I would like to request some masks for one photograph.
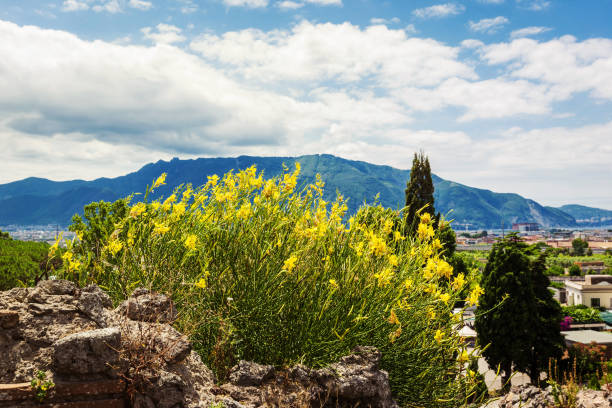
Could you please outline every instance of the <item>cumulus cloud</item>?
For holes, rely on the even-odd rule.
[[[93,11],[98,12],[107,12],[113,14],[118,13],[122,11],[122,8],[118,0],[108,0],[100,4],[94,5],[92,8]]]
[[[294,10],[300,8],[304,6],[304,3],[300,3],[289,0],[284,0],[286,1],[277,2],[276,5],[279,8],[283,10]]]
[[[532,175],[535,170],[563,178],[563,186],[575,183],[577,193],[585,182],[576,174],[610,175],[612,122],[574,128],[558,127],[504,130],[503,123],[488,135],[484,129],[468,134],[468,122],[535,115],[564,119],[553,109],[555,103],[585,92],[598,100],[612,101],[612,40],[564,37],[544,42],[526,38],[490,45],[472,39],[455,48],[431,39],[408,37],[405,30],[378,25],[362,28],[349,24],[317,24],[305,21],[288,30],[248,30],[203,35],[189,44],[189,51],[172,45],[184,39],[180,28],[163,23],[142,32],[154,42],[147,46],[84,40],[70,33],[0,21],[0,53],[3,57],[0,72],[0,150],[11,171],[0,174],[0,178],[21,178],[41,170],[41,175],[64,178],[116,175],[135,170],[140,164],[173,155],[186,157],[249,154],[285,155],[328,153],[407,168],[406,156],[426,147],[436,173],[449,179],[502,191],[515,191],[538,199],[558,188],[534,183]],[[420,119],[429,114],[446,118],[444,128]],[[482,63],[493,76],[481,78],[474,69]],[[611,181],[601,175],[597,188],[611,190]],[[63,166],[48,166],[59,159]],[[470,53],[470,63],[466,62],[463,53]]]
[[[394,17],[390,19],[380,18],[372,18],[370,19],[370,23],[374,25],[382,25],[393,24],[397,24],[401,21],[398,17]]]
[[[430,6],[423,8],[416,9],[411,13],[416,17],[424,19],[435,18],[440,18],[460,14],[465,11],[465,6],[461,5],[463,4],[448,3]]]
[[[128,5],[129,7],[141,10],[148,10],[152,7],[152,3],[150,1],[140,0],[129,0]]]
[[[612,39],[596,38],[580,41],[572,36],[564,36],[545,42],[539,42],[535,40],[526,38],[516,39],[508,43],[491,44],[483,48],[482,59],[492,65],[501,65],[506,67],[507,73],[510,77],[540,82],[549,88],[548,93],[556,100],[566,100],[574,94],[580,92],[589,92],[593,97],[612,100]]]
[[[314,24],[304,20],[289,31],[281,30],[265,31],[250,29],[226,33],[221,36],[206,34],[193,41],[189,46],[208,60],[220,63],[249,80],[263,82],[280,81],[304,81],[320,83],[330,80],[336,80],[342,83],[358,82],[373,76],[378,85],[391,87],[412,84],[421,86],[434,85],[449,77],[477,78],[471,67],[458,60],[458,49],[443,44],[434,40],[408,37],[405,31],[400,29],[395,30],[379,24],[362,29],[349,23],[337,24]]]
[[[156,26],[155,30],[150,27],[146,27],[141,29],[144,38],[151,40],[155,43],[164,44],[170,44],[182,42],[187,39],[181,34],[182,30],[178,27],[167,24],[161,23]]]
[[[527,27],[519,29],[512,31],[510,35],[511,39],[526,37],[540,34],[552,30],[548,27],[538,26],[530,26],[532,27]]]
[[[89,9],[89,5],[86,1],[74,0],[65,0],[62,4],[62,10],[67,12],[74,11],[86,10]]]
[[[475,32],[481,32],[491,34],[497,32],[500,28],[509,23],[509,20],[505,17],[499,16],[494,18],[482,19],[477,22],[470,21],[469,24],[470,29]]]
[[[544,10],[550,7],[551,3],[551,1],[543,0],[516,0],[516,1],[520,6],[533,11],[539,11]]]

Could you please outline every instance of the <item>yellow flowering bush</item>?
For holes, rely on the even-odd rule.
[[[349,353],[357,345],[374,345],[383,353],[382,368],[388,371],[394,395],[402,406],[454,407],[463,405],[475,386],[465,372],[462,359],[468,354],[456,331],[458,321],[451,311],[461,292],[470,283],[464,275],[452,277],[452,267],[439,256],[443,248],[434,237],[433,220],[424,214],[415,238],[405,237],[398,212],[378,207],[365,207],[345,224],[346,201],[341,195],[331,204],[322,199],[324,184],[320,178],[300,191],[296,190],[299,164],[292,173],[287,168],[281,176],[267,180],[253,167],[223,176],[209,176],[201,187],[179,186],[169,198],[147,202],[148,190],[143,201],[116,213],[113,232],[99,237],[100,243],[74,244],[68,264],[78,261],[79,272],[69,274],[84,283],[95,282],[107,289],[116,303],[128,296],[135,287],[144,286],[171,295],[179,310],[178,328],[188,334],[205,362],[222,378],[239,359],[280,366],[301,362],[316,367],[324,366]],[[75,231],[85,235],[92,227],[80,222],[72,226]],[[469,295],[468,302],[475,305],[481,292],[476,287]],[[161,177],[151,185],[157,187],[164,183],[165,177]],[[91,249],[99,246],[104,249],[94,254]]]

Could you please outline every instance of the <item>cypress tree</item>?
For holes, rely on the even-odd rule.
[[[414,155],[410,176],[405,192],[406,200],[405,218],[406,232],[407,235],[413,235],[420,221],[418,213],[429,213],[434,219],[435,215],[434,200],[434,189],[429,161],[423,152]],[[437,221],[439,217],[435,217]]]
[[[539,383],[539,373],[547,367],[549,358],[559,356],[563,342],[560,333],[561,310],[546,287],[550,284],[544,273],[544,265],[542,256],[535,261],[531,261],[525,251],[526,245],[521,242],[519,237],[513,233],[493,246],[483,273],[482,285],[485,292],[480,300],[479,307],[482,312],[477,313],[475,324],[479,342],[482,346],[489,345],[482,353],[489,366],[495,369],[498,365],[501,369],[503,382],[506,387],[513,370],[529,373],[533,384]]]

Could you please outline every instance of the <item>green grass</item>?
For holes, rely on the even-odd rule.
[[[7,290],[19,286],[28,286],[33,284],[36,277],[42,274],[39,264],[45,260],[48,251],[49,245],[45,243],[21,241],[9,239],[0,239],[0,290]]]

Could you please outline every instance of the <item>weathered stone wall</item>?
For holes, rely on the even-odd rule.
[[[109,297],[96,285],[80,288],[65,280],[41,281],[35,288],[19,288],[0,293],[0,407],[14,407],[39,406],[73,408],[97,407],[180,408],[208,408],[214,403],[223,402],[225,408],[258,407],[368,407],[387,408],[396,407],[391,395],[387,373],[379,369],[380,354],[375,348],[359,347],[350,355],[324,369],[316,370],[301,366],[278,371],[271,367],[242,361],[231,370],[228,384],[217,385],[212,372],[204,365],[186,337],[170,326],[176,317],[176,309],[168,297],[138,288],[129,299],[113,311]],[[56,385],[48,391],[42,405],[34,401],[34,392],[28,384],[38,370],[42,370]]]

